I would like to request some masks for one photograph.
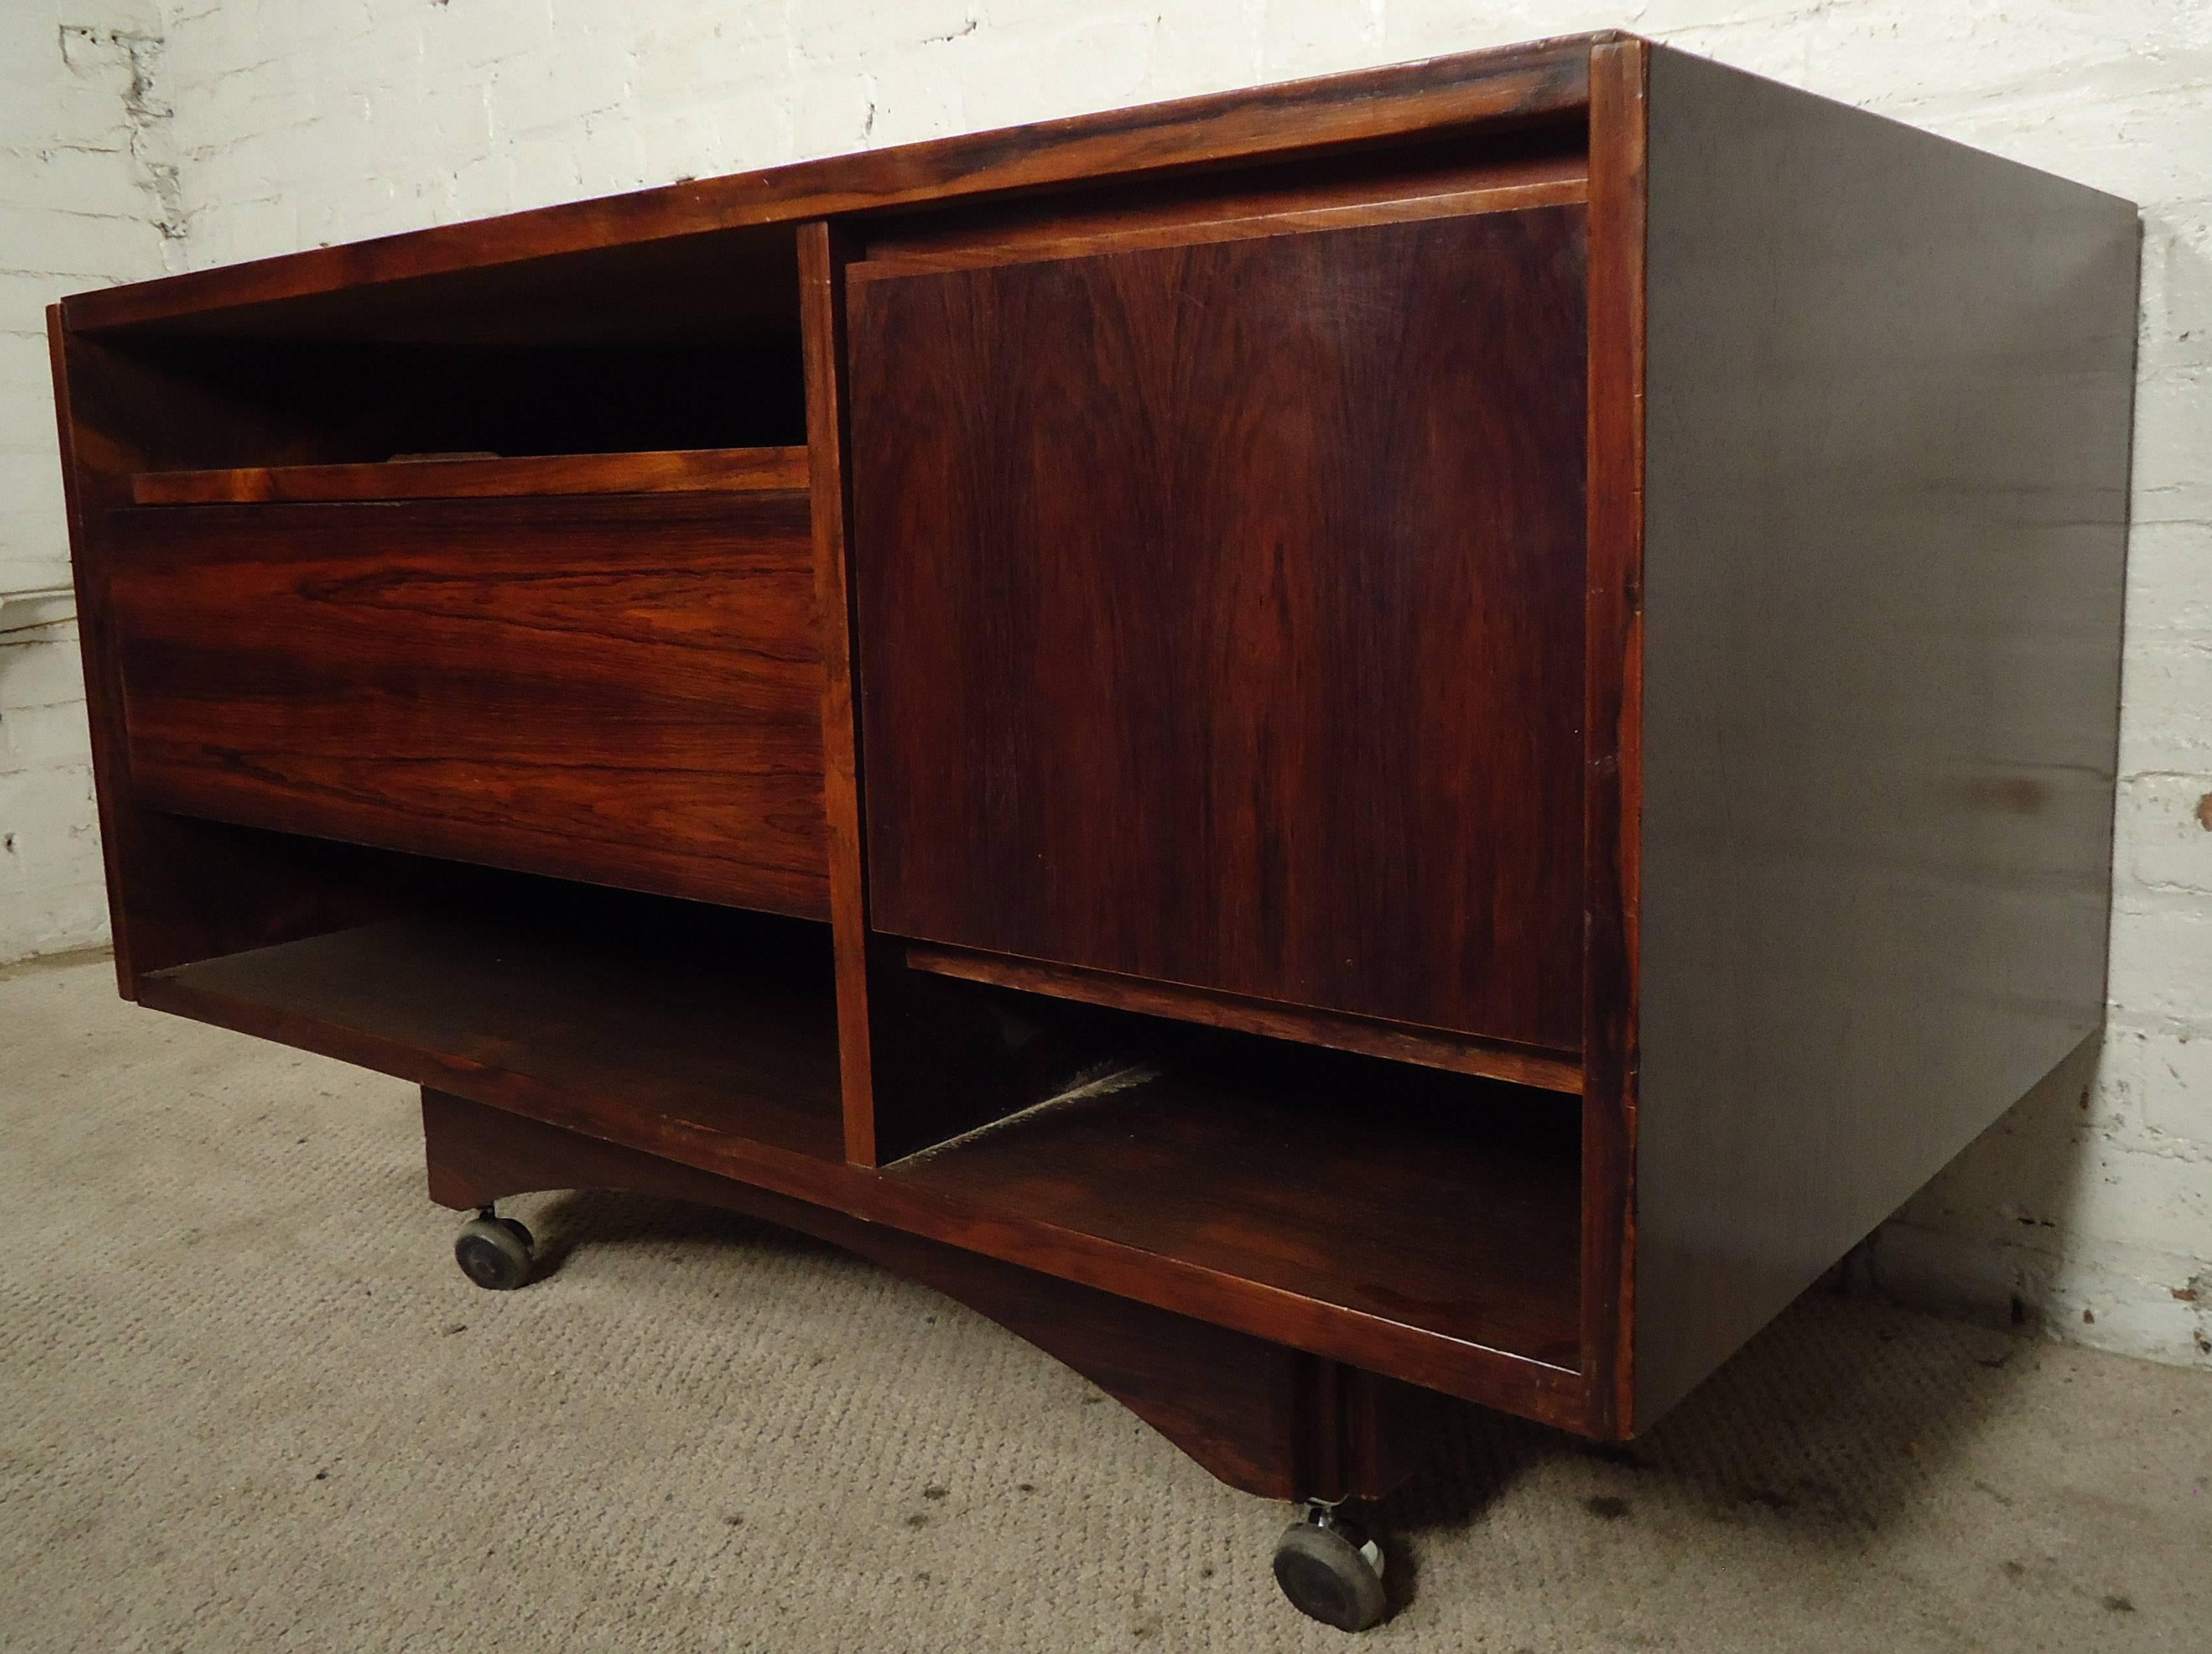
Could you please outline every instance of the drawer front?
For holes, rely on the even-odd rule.
[[[808,918],[828,913],[818,658],[807,498],[796,492],[760,495],[149,508],[117,512],[111,601],[134,787],[157,809]]]
[[[848,276],[859,647],[872,917],[895,934],[1571,1051],[1580,1045],[1586,374],[1584,208],[1568,204],[924,270],[893,258]]]

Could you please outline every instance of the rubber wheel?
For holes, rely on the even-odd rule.
[[[1377,1623],[1385,1614],[1386,1596],[1381,1575],[1368,1556],[1338,1530],[1301,1520],[1285,1532],[1274,1553],[1273,1567],[1277,1582],[1290,1603],[1309,1617],[1346,1632],[1362,1631]]]
[[[513,1290],[528,1283],[533,1258],[534,1239],[526,1227],[514,1219],[479,1217],[465,1225],[455,1239],[454,1254],[461,1270],[478,1287],[491,1290]]]

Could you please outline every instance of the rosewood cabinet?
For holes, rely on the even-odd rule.
[[[2138,239],[2129,203],[1628,36],[1595,35],[827,161],[80,294],[50,317],[120,988],[135,1001],[358,1062],[422,1085],[432,1197],[466,1210],[462,1261],[486,1285],[526,1280],[531,1244],[493,1203],[538,1188],[606,1186],[726,1204],[817,1233],[944,1289],[1085,1372],[1232,1485],[1310,1505],[1277,1558],[1294,1603],[1348,1627],[1382,1612],[1378,1551],[1348,1512],[1415,1466],[1435,1391],[1613,1441],[1645,1429],[2101,1024]]]

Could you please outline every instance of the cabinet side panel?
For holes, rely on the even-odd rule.
[[[1650,67],[1645,671],[1636,1426],[1646,1427],[2100,1025],[2106,959],[2138,242],[2130,204],[1836,104],[1658,48]]]
[[[1589,518],[1586,593],[1584,865],[1585,869],[1582,1366],[1589,1379],[1586,1433],[1614,1439],[1633,1426],[1633,1238],[1638,1057],[1636,1046],[1641,782],[1641,612],[1644,462],[1646,43],[1626,39],[1594,47],[1591,62]]]
[[[395,882],[406,875],[380,852],[161,813],[139,796],[127,756],[121,677],[111,597],[115,508],[127,499],[129,476],[158,454],[166,463],[187,465],[210,460],[249,417],[235,407],[205,397],[64,326],[58,306],[48,312],[60,450],[67,502],[100,824],[119,991],[135,999],[142,976],[174,965],[316,934],[386,916],[395,908]]]

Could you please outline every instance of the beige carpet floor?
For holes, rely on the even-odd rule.
[[[119,1004],[104,961],[0,972],[0,1646],[9,1650],[1273,1651],[1346,1646],[1282,1604],[1267,1570],[1284,1510],[1225,1490],[1080,1380],[974,1314],[830,1249],[724,1215],[618,1198],[555,1195],[519,1203],[559,1269],[520,1294],[480,1293],[451,1263],[453,1219],[424,1197],[413,1094],[400,1083]],[[2196,1376],[1821,1296],[1807,1300],[1644,1442],[1610,1454],[1469,1408],[1458,1415],[1429,1475],[1387,1507],[1399,1611],[1363,1642],[1378,1651],[2212,1650],[2212,1384]]]

